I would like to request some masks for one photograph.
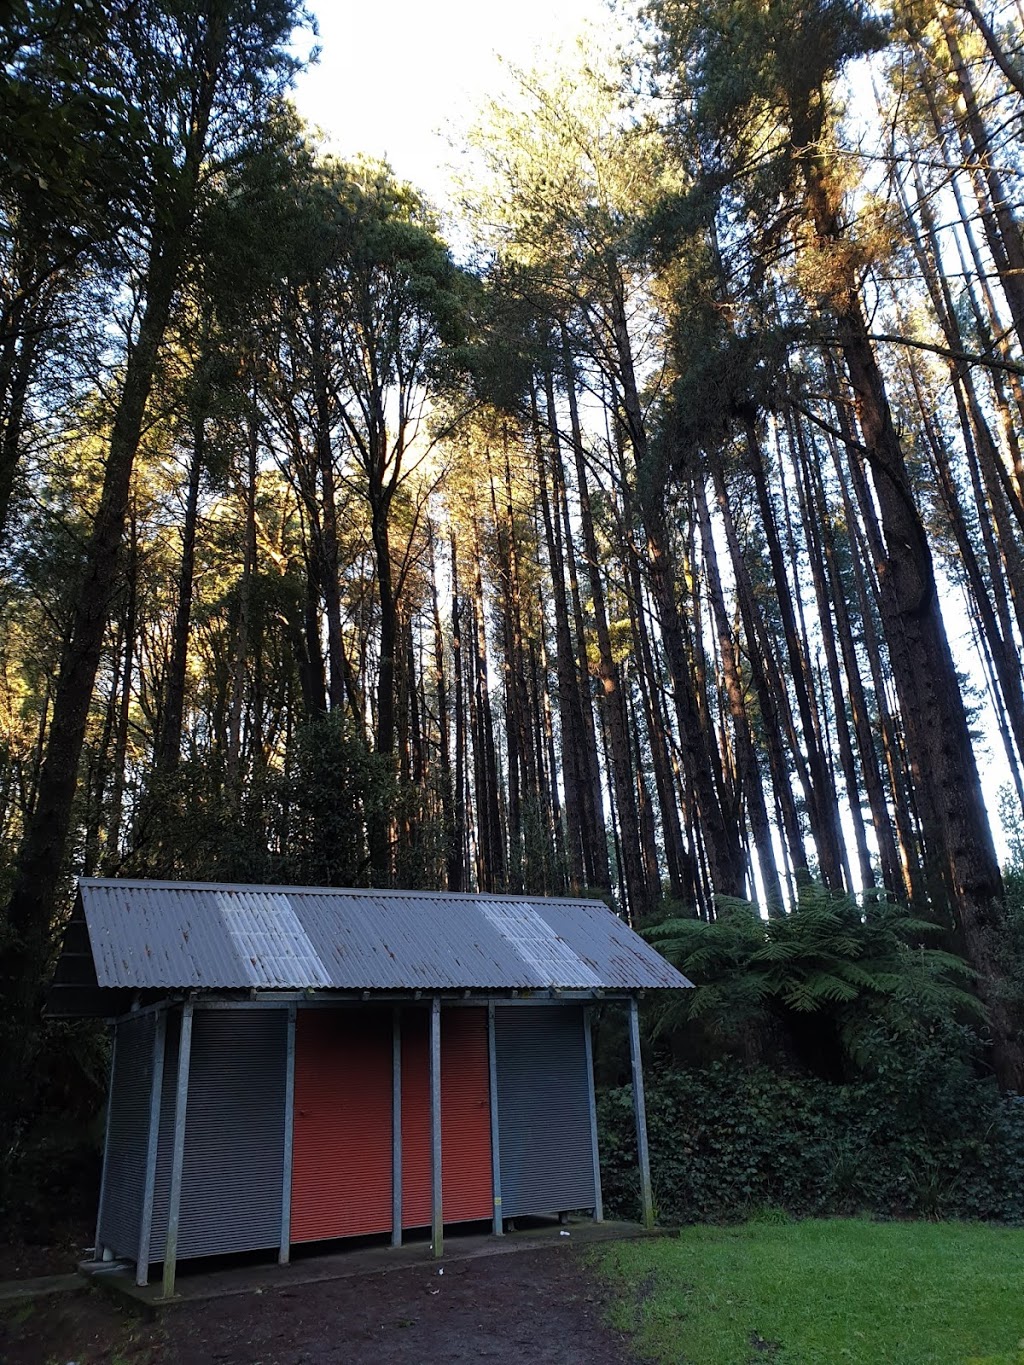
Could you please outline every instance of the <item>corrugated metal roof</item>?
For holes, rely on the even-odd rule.
[[[436,893],[83,879],[79,888],[100,989],[180,989],[469,990],[558,989],[603,990],[680,989],[692,984],[600,901]]]

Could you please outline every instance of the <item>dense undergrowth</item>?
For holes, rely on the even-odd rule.
[[[896,1059],[872,1078],[842,1085],[809,1076],[780,1075],[765,1067],[747,1068],[734,1061],[720,1061],[703,1070],[675,1070],[648,1076],[646,1100],[653,1183],[658,1221],[673,1224],[741,1219],[770,1206],[797,1216],[864,1213],[893,1217],[954,1217],[1024,1224],[1024,1098],[1000,1095],[992,1082],[975,1078],[941,1054],[924,1051]],[[631,1089],[621,1086],[598,1097],[605,1215],[637,1218],[639,1191]]]

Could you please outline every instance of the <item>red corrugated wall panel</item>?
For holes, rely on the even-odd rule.
[[[402,1013],[401,1026],[402,1049],[401,1062],[402,1106],[402,1219],[404,1227],[424,1226],[431,1222],[431,1172],[428,1049],[429,1029],[429,1012],[421,1010],[404,1009]]]
[[[392,1024],[390,1011],[299,1009],[296,1021],[296,1040],[291,1221],[291,1239],[294,1243],[387,1231],[391,1228]]]
[[[460,1008],[443,1010],[441,1022],[442,1192],[443,1216],[446,1223],[491,1218],[493,1210],[486,1009]],[[431,1222],[429,1079],[429,1012],[406,1009],[402,1018],[402,1220],[405,1227],[425,1226]]]

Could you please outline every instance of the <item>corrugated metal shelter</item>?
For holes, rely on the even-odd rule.
[[[396,1245],[410,1228],[431,1227],[434,1255],[441,1255],[444,1223],[489,1219],[498,1235],[508,1217],[589,1209],[602,1216],[589,1010],[596,1000],[628,1001],[639,1158],[645,1217],[652,1222],[637,1008],[638,994],[683,989],[691,984],[599,901],[453,894],[82,879],[49,998],[52,1015],[108,1017],[115,1031],[96,1254],[134,1260],[140,1283],[162,1261],[165,1294],[172,1294],[177,1258],[275,1248],[286,1262],[293,1244],[388,1232]]]

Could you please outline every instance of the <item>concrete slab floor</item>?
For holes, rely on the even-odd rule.
[[[175,1297],[164,1299],[158,1272],[147,1286],[136,1286],[134,1265],[120,1263],[82,1262],[79,1273],[126,1304],[146,1312],[235,1295],[264,1292],[436,1263],[439,1272],[446,1263],[546,1248],[567,1247],[648,1236],[671,1235],[674,1229],[647,1229],[638,1223],[611,1221],[596,1223],[589,1219],[572,1219],[563,1226],[555,1220],[521,1219],[515,1230],[498,1237],[492,1233],[446,1229],[443,1258],[434,1263],[428,1239],[410,1240],[397,1249],[385,1244],[351,1246],[317,1255],[304,1250],[285,1266],[263,1260],[224,1265],[220,1257],[212,1269],[209,1262],[180,1262],[177,1269]]]

